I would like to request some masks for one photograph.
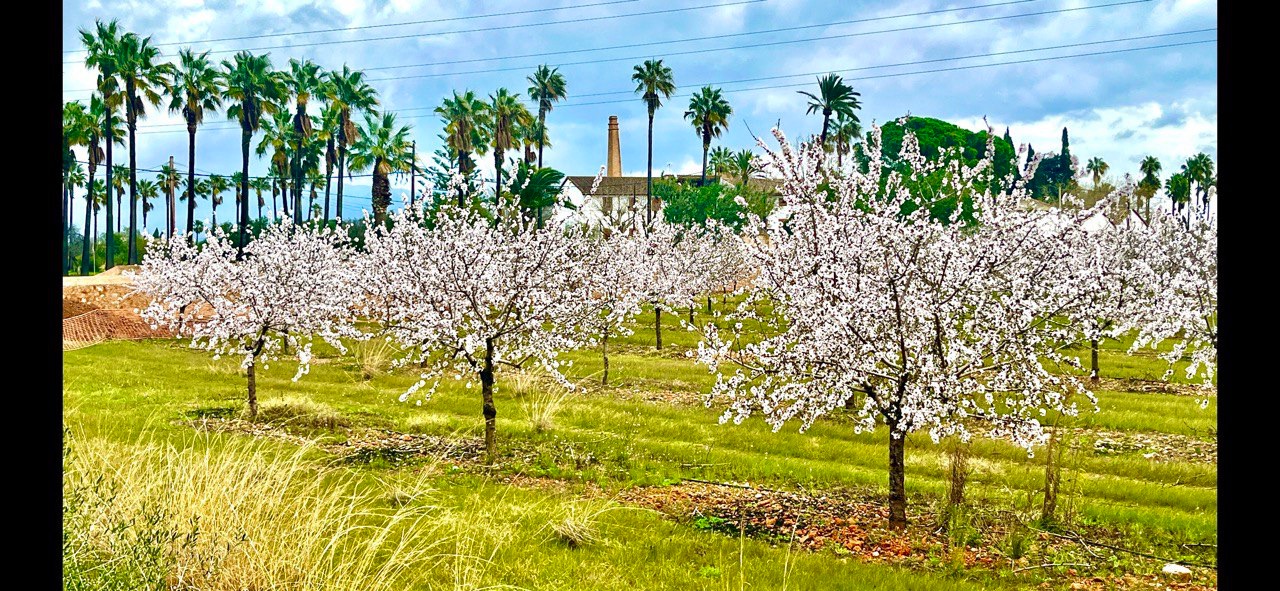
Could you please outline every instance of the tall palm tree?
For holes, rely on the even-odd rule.
[[[1092,175],[1093,185],[1098,186],[1102,178],[1109,170],[1109,165],[1100,157],[1095,156],[1089,159],[1086,164],[1086,171]]]
[[[360,71],[352,71],[345,63],[341,71],[333,71],[326,73],[329,84],[325,89],[326,99],[338,112],[336,135],[338,154],[338,168],[336,208],[336,218],[341,221],[343,209],[343,178],[347,149],[358,138],[358,129],[353,117],[356,113],[362,112],[372,115],[377,115],[376,107],[379,103],[376,92],[364,79],[364,73]]]
[[[187,127],[188,137],[188,157],[187,186],[190,192],[195,187],[194,178],[196,166],[196,135],[198,126],[203,123],[206,113],[215,112],[222,107],[221,79],[217,70],[208,58],[209,51],[196,55],[189,47],[179,51],[179,61],[170,82],[170,100],[169,108],[171,112],[181,112]],[[186,232],[194,242],[195,196],[188,192],[187,205]]]
[[[490,126],[490,113],[488,105],[476,97],[473,91],[467,90],[461,95],[455,90],[451,98],[445,98],[435,112],[443,117],[446,123],[447,144],[457,155],[457,167],[460,174],[467,176],[474,170],[475,163],[470,156],[473,152],[483,156],[488,140],[487,130]],[[459,187],[458,207],[465,207],[465,194],[463,189]]]
[[[223,60],[222,64],[223,100],[228,103],[227,116],[238,120],[241,128],[242,167],[243,183],[248,183],[250,143],[253,135],[260,128],[263,115],[276,112],[282,93],[278,77],[272,70],[268,54],[255,56],[247,51],[241,51],[235,55],[234,61]],[[239,219],[241,225],[247,228],[249,215],[247,200],[242,203]],[[247,242],[247,232],[239,232],[238,248],[241,255]],[[242,193],[247,194],[247,189],[242,187]]]
[[[208,189],[211,199],[212,223],[213,227],[218,225],[216,215],[217,207],[223,203],[222,193],[226,191],[229,185],[227,178],[221,175],[215,174],[211,174],[208,178]]]
[[[1190,158],[1183,164],[1182,169],[1186,175],[1189,182],[1194,183],[1195,195],[1200,198],[1201,216],[1207,215],[1208,211],[1209,189],[1216,184],[1214,176],[1214,164],[1211,158],[1206,154],[1201,152]]]
[[[116,19],[106,23],[96,19],[94,30],[78,29],[86,52],[85,65],[87,69],[97,70],[95,87],[102,99],[104,123],[102,127],[105,140],[105,169],[107,178],[104,187],[106,240],[104,268],[109,269],[114,266],[114,243],[112,236],[113,215],[110,200],[113,176],[113,159],[112,146],[117,142],[115,113],[122,105],[121,83],[118,74],[118,47],[121,34]]]
[[[142,37],[130,31],[119,39],[117,58],[118,75],[124,85],[126,96],[126,116],[129,138],[129,178],[130,192],[128,254],[128,264],[140,263],[137,245],[137,200],[136,131],[138,119],[146,115],[146,104],[159,107],[163,94],[168,92],[169,76],[175,68],[172,64],[158,62],[161,53],[151,42],[151,37]]]
[[[1163,167],[1160,162],[1155,156],[1149,155],[1141,160],[1139,167],[1143,177],[1139,183],[1139,187],[1143,193],[1145,214],[1148,220],[1150,220],[1150,202],[1155,193],[1162,185],[1159,175]]]
[[[825,147],[831,115],[836,113],[853,116],[855,110],[860,109],[861,105],[857,97],[861,95],[844,82],[840,76],[833,73],[818,78],[819,90],[818,95],[805,91],[796,91],[810,98],[806,114],[821,112],[823,117],[823,126],[819,142]]]
[[[304,173],[302,161],[303,153],[303,143],[311,138],[313,127],[311,117],[306,113],[310,97],[314,94],[323,96],[326,92],[329,82],[319,66],[310,60],[289,59],[290,70],[283,76],[285,88],[293,96],[296,108],[292,122],[294,145],[293,161],[291,170],[294,187],[294,215],[295,223],[301,223],[301,199]]]
[[[834,141],[838,167],[843,167],[843,157],[862,136],[862,129],[857,114],[849,115],[840,112],[836,118],[834,127],[831,131],[831,136]]]
[[[653,216],[652,156],[653,148],[653,124],[656,111],[661,108],[663,99],[669,99],[676,90],[672,70],[664,65],[661,59],[656,60],[650,59],[639,65],[634,66],[631,80],[637,83],[635,91],[642,99],[646,106],[648,117],[648,131],[646,185],[646,224],[651,224]]]
[[[334,104],[327,104],[320,115],[322,124],[315,133],[316,141],[324,143],[325,147],[324,159],[325,163],[325,198],[323,216],[323,220],[327,223],[330,218],[330,203],[332,172],[338,158],[336,147],[336,132],[340,119],[341,112]]]
[[[735,154],[728,148],[723,146],[719,146],[710,152],[709,157],[709,168],[712,172],[712,174],[723,178],[731,175],[731,162]]]
[[[90,261],[93,254],[91,238],[96,238],[96,220],[95,199],[106,199],[106,183],[100,179],[95,182],[94,178],[97,167],[104,164],[105,156],[101,143],[108,138],[106,125],[108,108],[102,96],[96,92],[91,95],[89,107],[86,117],[82,123],[86,129],[88,160],[88,175],[86,185],[86,203],[83,246],[80,275],[89,275],[97,267]],[[111,134],[117,143],[124,142],[121,134]],[[102,185],[101,195],[95,194],[92,188]],[[94,216],[93,221],[94,230],[92,236],[90,232],[91,212]],[[114,122],[118,126],[118,120]]]
[[[505,151],[518,145],[518,136],[515,127],[526,125],[532,121],[532,115],[520,100],[518,93],[512,94],[505,88],[499,88],[490,98],[489,110],[491,114],[493,126],[491,144],[494,152],[495,172],[495,197],[500,197],[504,158]]]
[[[68,275],[70,271],[71,257],[70,246],[70,236],[71,228],[74,218],[74,204],[76,188],[87,187],[85,171],[79,162],[76,162],[64,177],[67,186],[66,221],[66,227],[64,227],[65,247],[64,275]]]
[[[144,233],[147,225],[147,213],[154,207],[149,201],[159,196],[159,185],[152,181],[144,178],[137,182],[137,193],[142,202],[142,226]]]
[[[98,226],[99,212],[104,208],[109,208],[110,202],[107,192],[109,185],[102,178],[90,184],[89,198],[93,214],[92,219],[92,241],[88,240],[89,232],[89,226],[86,222],[86,243],[88,247],[82,266],[82,275],[87,275],[97,270],[96,257],[96,242],[98,235]],[[88,270],[84,270],[87,265]]]
[[[321,186],[325,184],[325,178],[317,168],[307,168],[306,175],[304,179],[305,183],[309,185],[310,189],[307,211],[309,220],[318,218],[320,214],[315,212],[319,209],[317,202],[317,187]]]
[[[239,171],[235,171],[230,176],[230,187],[234,189],[235,196],[234,201],[237,210],[238,212],[242,201],[245,197],[241,192],[242,186],[246,184],[243,181],[243,174]]]
[[[385,224],[388,209],[391,203],[391,193],[388,176],[393,172],[408,170],[410,162],[409,142],[408,137],[410,126],[397,126],[395,114],[391,112],[384,112],[380,118],[366,114],[364,125],[359,138],[352,147],[350,166],[352,171],[361,171],[372,168],[373,181],[372,192],[372,202],[376,224],[380,225]]]
[[[155,179],[159,187],[163,189],[166,196],[167,203],[165,227],[167,236],[172,236],[176,228],[177,191],[180,176],[176,168],[166,163],[161,168]]]
[[[546,116],[553,108],[553,104],[567,97],[565,76],[558,72],[558,68],[550,68],[544,63],[538,67],[533,74],[526,78],[529,83],[528,94],[531,99],[537,101],[538,105],[537,125],[536,130],[538,134],[536,138],[538,149],[538,167],[543,167],[543,149],[546,142]]]
[[[63,111],[63,165],[62,169],[63,195],[63,275],[69,274],[70,262],[70,242],[69,229],[73,222],[73,201],[74,187],[83,182],[83,178],[75,182],[72,177],[74,172],[79,171],[80,176],[83,176],[83,171],[76,159],[74,148],[78,146],[88,146],[94,124],[83,103],[79,101],[65,103]]]
[[[183,180],[188,183],[183,190],[183,195],[189,195],[195,199],[208,199],[210,194],[210,184],[208,178],[197,177],[193,177],[194,182]],[[193,226],[193,236],[201,231],[197,227],[202,223],[201,220],[197,220]]]
[[[267,177],[255,177],[250,180],[249,187],[255,191],[257,199],[257,208],[258,218],[262,218],[264,214],[262,210],[265,204],[262,191],[270,189],[269,180]]]
[[[265,178],[270,186],[272,193],[272,205],[273,221],[279,221],[280,217],[279,211],[277,207],[277,200],[280,194],[279,173],[273,167],[268,169],[268,172]]]
[[[691,97],[688,110],[684,112],[684,117],[689,120],[702,139],[703,155],[701,182],[705,186],[708,155],[712,139],[721,135],[728,127],[728,120],[732,113],[732,108],[723,97],[720,89],[705,85],[700,91]]]

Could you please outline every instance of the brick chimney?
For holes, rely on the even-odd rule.
[[[618,119],[616,115],[609,116],[608,133],[608,155],[606,176],[611,177],[618,177],[622,176],[619,135]]]

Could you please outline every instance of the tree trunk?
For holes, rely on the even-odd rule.
[[[1059,440],[1059,432],[1056,425],[1052,429],[1046,443],[1045,454],[1045,492],[1043,502],[1041,519],[1042,523],[1050,523],[1054,520],[1060,480],[1060,467],[1057,461],[1058,449],[1061,444]]]
[[[255,420],[258,409],[256,390],[256,374],[255,370],[256,360],[247,367],[247,397],[249,409],[249,421]]]
[[[545,138],[545,119],[546,111],[540,107],[539,114],[539,127],[538,150],[538,168],[543,168],[543,149]]]
[[[502,148],[495,147],[494,153],[495,163],[495,203],[501,207],[502,173],[502,159],[504,151]]]
[[[496,418],[496,409],[493,398],[494,370],[493,366],[495,345],[491,337],[486,342],[486,350],[483,368],[480,373],[482,387],[483,407],[483,415],[485,419],[485,443],[487,462],[491,464],[494,462],[496,449],[495,440]]]
[[[889,529],[894,530],[902,530],[906,528],[907,522],[905,511],[906,507],[905,476],[905,434],[897,437],[893,433],[893,426],[890,426],[889,455]]]
[[[242,258],[245,247],[247,243],[249,212],[247,199],[241,199],[239,216],[240,229],[238,236],[238,258]],[[243,195],[247,195],[247,186],[249,175],[249,150],[251,139],[251,131],[246,129],[242,131],[242,168],[241,191]]]
[[[694,306],[691,304],[688,311],[689,313],[689,321],[691,325],[694,321]]]
[[[655,324],[656,346],[657,350],[662,348],[661,330],[661,308],[655,304]]]
[[[713,306],[712,298],[709,294],[707,297],[707,312],[709,315],[713,314],[713,309],[712,304]]]
[[[330,203],[332,172],[333,164],[331,158],[326,154],[326,185],[325,194],[324,217],[324,221],[327,225],[327,222],[330,218]],[[330,146],[328,151],[332,152],[332,138],[329,141]]]
[[[709,137],[704,133],[702,166],[700,186],[705,186],[708,154],[710,144]]]
[[[607,328],[602,332],[601,347],[603,366],[603,373],[601,382],[602,386],[607,385],[608,381],[609,367],[609,362],[607,345],[608,337],[608,330]]]
[[[68,185],[64,182],[62,194],[62,258],[63,262],[62,267],[62,275],[65,276],[69,274],[70,260],[69,227],[71,214],[69,208],[70,199],[71,199]]]
[[[92,271],[93,267],[91,263],[92,252],[91,249],[91,229],[90,231],[93,207],[93,199],[92,190],[95,170],[95,166],[89,165],[88,183],[86,193],[85,221],[83,230],[84,234],[84,238],[82,248],[82,258],[80,268],[80,274],[87,277]]]
[[[136,116],[134,91],[130,82],[130,89],[128,95],[128,113],[129,153],[129,175],[130,189],[129,226],[127,252],[127,260],[129,264],[134,265],[138,264],[137,234],[138,208],[136,173]]]
[[[195,187],[196,133],[196,126],[188,124],[189,142],[189,156],[187,209],[186,232],[193,244],[195,240],[194,235],[194,221],[196,200]]]
[[[824,109],[824,114],[823,125],[821,134],[820,139],[820,145],[825,148],[829,125],[830,112]]]
[[[105,213],[105,253],[104,270],[114,267],[114,244],[112,228],[113,222],[113,214],[111,202],[111,197],[113,174],[112,168],[113,164],[113,153],[112,146],[114,138],[111,132],[112,126],[112,118],[109,110],[106,116],[107,137],[105,154],[106,158],[105,169],[105,197],[104,201]]]
[[[1090,340],[1091,348],[1091,362],[1090,381],[1094,383],[1098,383],[1100,378],[1099,371],[1098,359],[1099,351],[1099,340],[1096,338]]]
[[[334,214],[336,220],[340,222],[343,220],[343,178],[345,170],[345,161],[346,149],[345,144],[339,143],[337,187],[336,206]]]
[[[647,158],[646,189],[646,225],[652,224],[653,213],[652,208],[653,199],[652,182],[653,133],[654,113],[654,109],[649,109],[648,114],[648,135]]]
[[[389,178],[384,174],[378,173],[378,167],[381,162],[375,161],[372,188],[372,204],[374,212],[374,223],[380,226],[384,225],[386,221],[388,208],[391,200],[390,195]]]

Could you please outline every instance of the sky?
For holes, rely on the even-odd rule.
[[[820,132],[821,116],[807,114],[803,90],[816,92],[816,77],[831,71],[842,75],[861,95],[863,128],[909,114],[939,118],[978,131],[985,120],[1001,134],[1007,126],[1015,144],[1030,143],[1038,152],[1057,151],[1064,125],[1080,162],[1099,155],[1111,165],[1111,176],[1138,175],[1138,161],[1147,154],[1161,159],[1166,177],[1195,152],[1217,157],[1217,6],[1206,0],[974,0],[839,1],[825,0],[458,0],[207,1],[92,0],[63,3],[63,101],[88,100],[96,75],[85,68],[78,28],[92,28],[95,19],[118,19],[123,29],[152,37],[166,59],[175,59],[179,48],[210,50],[213,60],[230,59],[237,49],[268,52],[274,67],[284,69],[290,58],[310,59],[327,69],[364,69],[384,108],[396,112],[426,158],[441,145],[442,121],[431,111],[455,90],[472,90],[483,97],[504,86],[528,101],[526,77],[542,62],[561,69],[569,96],[549,113],[545,164],[571,175],[594,175],[606,161],[608,117],[618,115],[624,174],[645,175],[647,113],[630,78],[633,65],[658,57],[673,70],[678,92],[657,112],[654,124],[654,172],[697,173],[701,164],[701,140],[683,115],[690,94],[705,84],[721,88],[733,108],[728,131],[712,145],[758,150],[753,134],[772,142],[768,129],[777,124],[792,141]],[[172,156],[180,172],[187,169],[187,135],[180,115],[150,106],[137,131],[138,168],[155,170]],[[197,135],[197,172],[227,174],[240,169],[239,127],[220,113],[209,116]],[[351,219],[370,206],[368,177],[346,181],[344,216]],[[269,161],[252,156],[250,175],[265,175]],[[408,178],[391,183],[397,202],[407,196]],[[492,176],[492,156],[481,158],[482,172]],[[218,217],[232,217],[229,194]],[[201,201],[196,218],[208,218],[209,204]],[[115,161],[127,164],[127,149],[116,150]]]

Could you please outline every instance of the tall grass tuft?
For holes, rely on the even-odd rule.
[[[359,486],[357,473],[337,468],[317,468],[303,461],[307,446],[285,453],[260,441],[195,434],[178,446],[146,440],[129,445],[98,438],[67,437],[64,448],[63,555],[64,589],[339,590],[397,590],[409,588],[418,575],[446,561],[439,547],[445,542],[432,518],[432,509],[423,503],[388,504],[378,487]]]
[[[538,433],[549,432],[555,428],[555,419],[562,409],[571,392],[561,385],[539,380],[534,375],[527,372],[515,372],[508,379],[514,397],[519,399],[523,411],[527,417],[533,430]]]

